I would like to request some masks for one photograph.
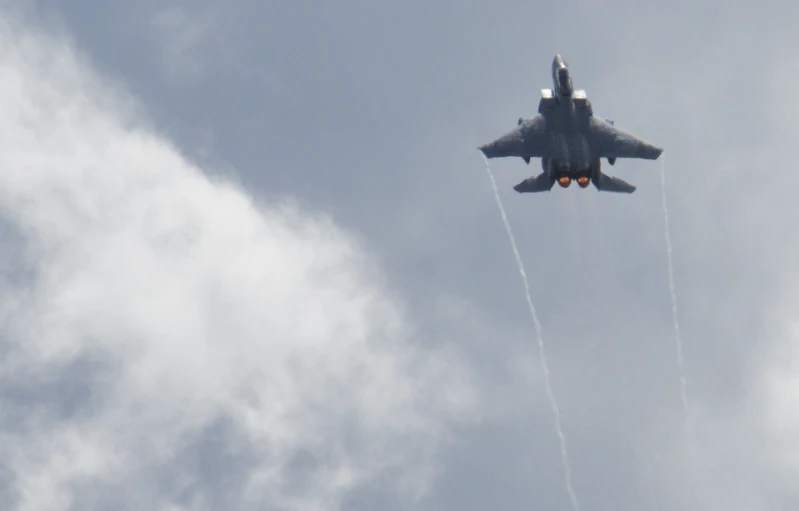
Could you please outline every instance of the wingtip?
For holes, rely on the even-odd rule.
[[[664,149],[653,145],[652,150],[652,160],[658,160],[663,153]]]

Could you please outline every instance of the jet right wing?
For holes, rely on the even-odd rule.
[[[549,136],[546,129],[546,121],[544,115],[538,114],[530,119],[522,119],[515,129],[495,140],[478,148],[487,158],[508,157],[516,157],[529,158],[546,156],[549,144]]]
[[[658,159],[663,149],[648,143],[631,134],[617,128],[610,123],[598,117],[592,116],[590,122],[593,142],[598,146],[599,151],[597,156],[610,159],[621,158],[634,158],[652,160]]]

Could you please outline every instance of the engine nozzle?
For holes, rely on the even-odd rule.
[[[567,188],[570,186],[571,182],[571,178],[567,176],[562,176],[557,180],[559,185],[563,188]]]
[[[581,188],[586,188],[590,183],[590,178],[586,176],[582,176],[576,179],[578,184]]]

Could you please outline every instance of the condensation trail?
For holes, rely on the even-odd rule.
[[[687,419],[688,411],[687,380],[685,374],[682,347],[678,317],[678,306],[675,288],[672,255],[672,248],[670,235],[668,211],[666,199],[665,160],[666,157],[665,152],[662,154],[661,167],[662,203],[664,216],[664,231],[667,250],[669,284],[672,306],[672,313],[679,372],[681,385],[681,395],[685,414]]]
[[[539,351],[544,374],[546,391],[555,417],[556,431],[560,441],[560,449],[566,477],[566,487],[574,511],[580,511],[576,495],[572,485],[572,477],[565,436],[562,429],[559,409],[551,386],[548,366],[545,355],[541,326],[532,300],[529,285],[522,261],[505,211],[487,158],[481,153],[486,165],[486,171],[490,179],[496,201],[512,247],[524,286],[526,299],[536,332]]]

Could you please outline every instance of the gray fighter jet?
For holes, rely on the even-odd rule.
[[[594,117],[591,104],[583,90],[574,90],[568,66],[560,55],[556,55],[552,64],[552,75],[554,90],[542,89],[537,116],[528,119],[520,118],[515,129],[494,141],[478,147],[487,158],[508,157],[521,157],[528,165],[531,158],[541,157],[543,173],[529,178],[513,187],[517,192],[524,193],[550,191],[556,181],[563,188],[568,187],[574,179],[582,189],[592,182],[599,191],[633,193],[636,187],[618,178],[603,174],[601,170],[600,158],[606,158],[612,166],[618,158],[658,159],[663,150],[615,127],[613,121]]]

